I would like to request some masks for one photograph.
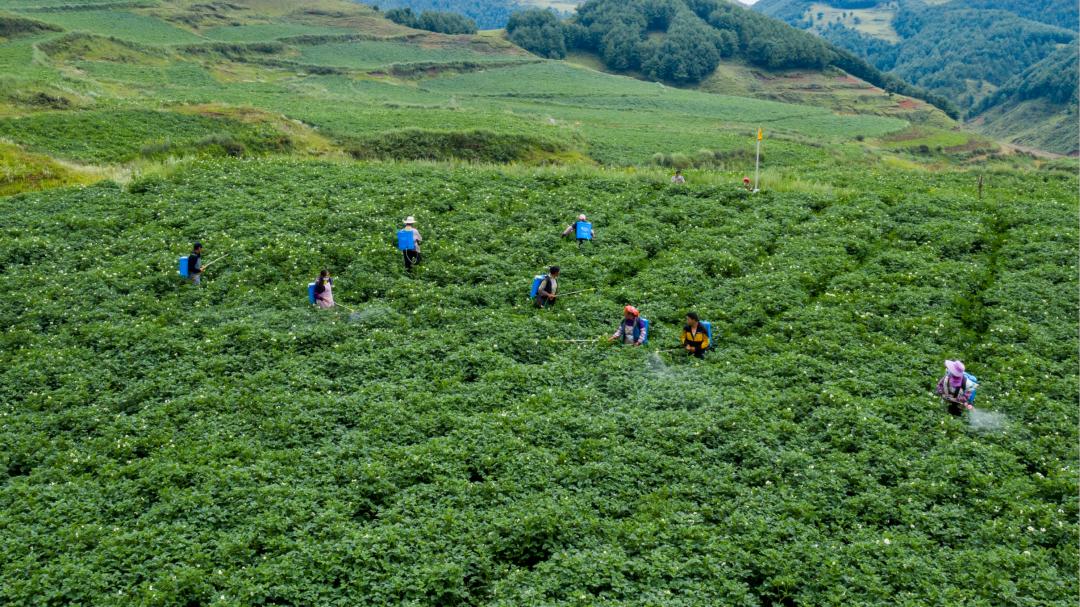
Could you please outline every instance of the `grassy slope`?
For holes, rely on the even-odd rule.
[[[1077,155],[1080,151],[1075,127],[1078,121],[1077,107],[1075,104],[1066,106],[1049,102],[1044,99],[1035,99],[993,108],[979,115],[972,127],[988,135],[1023,146],[1062,154]]]
[[[53,32],[0,45],[13,64],[7,103],[0,103],[0,129],[5,136],[36,150],[86,161],[117,162],[137,157],[141,148],[162,142],[171,127],[135,124],[140,109],[180,111],[189,104],[246,105],[316,127],[326,140],[347,147],[355,140],[407,125],[424,128],[465,130],[483,128],[572,142],[580,151],[605,164],[640,164],[658,152],[694,154],[700,149],[729,150],[746,146],[756,127],[764,125],[775,139],[774,158],[802,154],[800,140],[848,141],[856,136],[871,138],[905,128],[913,114],[853,115],[854,106],[838,107],[839,114],[824,108],[763,102],[681,90],[538,60],[490,35],[458,37],[420,33],[379,20],[366,8],[331,4],[278,14],[239,7],[225,17],[192,4],[165,3],[152,8],[123,10],[142,19],[159,20],[160,27],[144,29],[124,19],[103,27],[114,39]],[[275,47],[211,46],[221,40],[249,40],[258,33],[284,41]],[[92,23],[96,11],[63,12],[67,23]],[[101,137],[102,147],[66,127],[76,122]],[[95,110],[71,116],[41,111]],[[235,134],[245,127],[229,123],[223,130]],[[60,13],[27,11],[32,18]],[[171,39],[162,33],[181,32]]]

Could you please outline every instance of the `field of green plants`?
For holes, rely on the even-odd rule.
[[[766,192],[755,197],[726,184],[670,187],[664,174],[415,164],[226,160],[181,165],[171,175],[5,198],[0,226],[0,472],[0,603],[7,605],[1041,605],[1070,606],[1077,602],[1077,182],[1075,174],[1000,172],[980,202],[967,172],[836,171],[834,194]],[[953,419],[930,392],[949,357],[961,357],[981,380],[977,417]],[[691,308],[714,323],[716,350],[701,362],[671,352],[683,314]],[[598,289],[540,313],[525,299],[531,277],[553,262],[563,266],[562,289]],[[626,302],[636,304],[654,325],[648,348],[620,348],[604,344]],[[415,276],[405,275],[391,237],[406,214],[417,215],[427,258]],[[174,264],[200,238],[214,264],[202,289],[181,283]],[[314,310],[306,302],[305,285],[325,266],[336,274],[337,311]],[[557,234],[579,211],[590,214],[598,240],[583,251]]]
[[[188,148],[228,137],[238,142],[244,142],[257,149],[288,151],[280,133],[272,129],[199,115],[145,110],[97,111],[40,113],[25,117],[0,119],[0,137],[17,140],[31,150],[47,152],[66,158],[88,162],[122,162],[138,156],[164,155],[172,148]]]
[[[150,44],[173,44],[196,43],[203,41],[200,37],[190,32],[150,16],[127,11],[103,9],[104,10],[78,10],[36,11],[28,14],[34,19],[59,26],[69,31],[85,32],[108,36],[115,36],[136,42]]]
[[[816,107],[679,89],[533,57],[490,34],[451,37],[408,30],[361,6],[332,1],[7,0],[0,15],[0,360],[0,605],[314,605],[515,606],[526,605],[1071,607],[1080,601],[1080,513],[1078,183],[1076,161],[998,155],[944,117],[879,94]],[[932,392],[946,358],[961,358],[981,381],[975,413],[952,418]],[[681,321],[690,309],[713,323],[715,349],[701,362],[676,350]],[[560,264],[562,292],[593,289],[540,312],[526,299],[531,278]],[[653,323],[647,348],[624,348],[606,343],[628,303]],[[406,275],[392,237],[406,215],[418,217],[426,261]],[[214,260],[200,289],[179,279],[175,264],[199,239]],[[336,275],[334,311],[308,306],[305,286],[325,267]],[[738,187],[753,164],[755,129],[765,127],[761,194]],[[596,241],[582,248],[558,235],[582,211],[595,223]],[[668,184],[673,167],[687,168],[687,186]],[[803,86],[772,73],[772,88]]]

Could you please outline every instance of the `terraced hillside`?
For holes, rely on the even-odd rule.
[[[376,141],[405,125],[428,130],[463,132],[479,129],[521,135],[523,152],[516,157],[554,161],[585,159],[615,165],[643,164],[656,154],[700,155],[701,149],[723,153],[748,145],[748,135],[765,126],[774,140],[773,158],[783,158],[793,141],[870,139],[930,120],[940,128],[953,128],[946,117],[906,107],[903,98],[893,99],[872,90],[837,104],[793,105],[681,90],[538,59],[494,36],[444,36],[403,28],[360,6],[332,4],[295,7],[265,3],[221,5],[171,2],[99,9],[89,6],[63,10],[39,3],[11,7],[15,32],[0,47],[7,83],[0,101],[0,135],[31,151],[85,164],[124,164],[171,155],[222,153],[370,154],[371,149],[387,150]],[[760,93],[731,87],[726,92],[743,95]]]

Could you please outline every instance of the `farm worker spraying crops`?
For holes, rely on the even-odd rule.
[[[682,174],[681,169],[677,169],[674,175],[671,179],[672,184],[680,185],[685,184],[685,178]]]
[[[641,318],[638,310],[634,306],[628,305],[624,307],[624,318],[620,323],[616,331],[608,340],[613,341],[618,340],[625,344],[630,344],[636,346],[641,346],[647,341],[648,335],[648,321]]]
[[[201,277],[203,270],[201,258],[203,248],[200,242],[194,242],[192,253],[188,256],[187,275],[193,285],[197,286],[201,284]]]
[[[954,415],[959,415],[965,410],[972,410],[978,384],[976,377],[965,371],[965,365],[960,360],[947,360],[944,362],[946,369],[946,373],[938,382],[936,391],[943,399],[949,403],[949,412]]]
[[[410,270],[421,262],[420,245],[422,241],[422,237],[414,225],[417,222],[413,216],[408,216],[404,221],[404,228],[397,232],[398,249],[402,251],[404,260],[405,270]]]
[[[710,343],[708,332],[705,326],[701,323],[698,315],[694,312],[689,312],[686,316],[686,324],[683,329],[681,336],[681,343],[688,353],[699,358],[704,358],[704,354]]]
[[[558,278],[560,271],[559,266],[551,266],[547,275],[544,275],[536,286],[536,291],[533,299],[535,307],[542,308],[548,308],[553,306],[556,302],[558,289]]]
[[[579,247],[586,241],[591,241],[594,235],[592,225],[587,219],[586,214],[580,214],[575,222],[569,225],[562,234],[562,237],[566,237],[572,234],[576,237]]]
[[[325,309],[334,307],[335,304],[332,291],[333,283],[333,279],[327,269],[323,269],[315,283],[314,294],[316,304],[321,308]]]

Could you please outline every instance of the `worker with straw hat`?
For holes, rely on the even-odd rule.
[[[421,260],[420,249],[420,245],[422,238],[415,226],[416,221],[414,217],[410,215],[404,221],[404,228],[397,232],[398,249],[402,251],[404,260],[405,269],[410,272],[413,267],[419,264]]]
[[[975,391],[978,385],[972,381],[973,376],[967,373],[963,362],[956,360],[945,360],[944,365],[947,373],[938,381],[936,392],[949,403],[949,412],[954,415],[959,415],[965,410],[973,409],[972,401],[974,400]]]

